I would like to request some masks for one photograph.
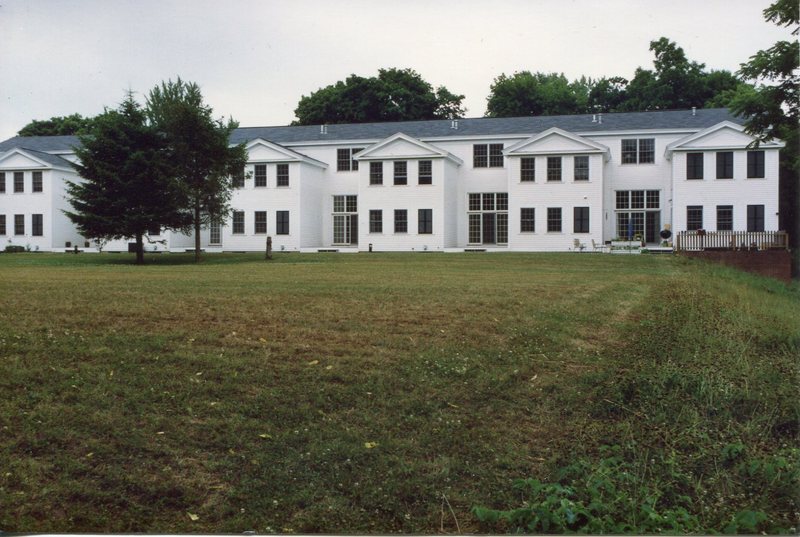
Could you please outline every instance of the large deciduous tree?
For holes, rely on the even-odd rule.
[[[117,110],[107,111],[94,119],[88,132],[80,136],[80,145],[74,149],[79,161],[76,165],[78,173],[85,180],[67,183],[68,198],[73,210],[65,212],[84,236],[99,239],[115,239],[134,237],[137,245],[137,263],[143,263],[143,237],[149,230],[161,228],[178,228],[186,224],[186,213],[181,209],[185,204],[181,188],[167,175],[168,165],[165,153],[166,147],[164,141],[146,120],[144,113],[130,92]]]
[[[442,85],[435,89],[412,69],[380,69],[377,77],[366,78],[353,74],[346,79],[320,89],[307,96],[302,96],[295,111],[297,119],[293,124],[299,125],[442,119],[463,117],[465,111],[462,105],[463,95],[455,95]]]
[[[67,135],[77,135],[86,133],[90,128],[95,118],[84,117],[77,113],[67,116],[53,117],[47,120],[33,120],[22,128],[18,133],[19,136],[44,136]]]
[[[800,276],[800,260],[798,252],[800,248],[800,186],[798,179],[800,172],[800,138],[798,131],[798,121],[800,117],[800,46],[796,38],[780,41],[768,49],[759,51],[740,67],[738,74],[743,80],[756,82],[755,90],[738,92],[730,105],[734,112],[748,118],[746,125],[747,131],[761,142],[774,138],[784,139],[786,146],[781,152],[780,167],[780,204],[779,215],[781,228],[789,230],[791,244],[795,250],[794,277]],[[766,21],[785,27],[793,27],[791,34],[796,37],[800,28],[799,1],[795,0],[778,0],[763,11]]]
[[[195,261],[200,261],[200,234],[203,227],[223,220],[229,214],[232,189],[232,177],[243,173],[248,158],[244,144],[229,146],[229,137],[238,124],[233,120],[214,119],[212,108],[204,103],[198,84],[184,82],[179,78],[175,81],[167,81],[152,89],[147,99],[146,113],[165,141],[169,160],[169,174],[181,187],[186,200],[191,222],[185,230],[193,230],[195,239]]]
[[[509,76],[502,74],[495,79],[490,88],[490,95],[487,100],[487,117],[507,117],[518,116],[572,114],[584,112],[588,100],[589,82],[584,79],[570,83],[563,74],[522,71]]]

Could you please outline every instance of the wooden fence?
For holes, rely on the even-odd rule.
[[[788,249],[788,233],[784,231],[745,232],[741,231],[718,231],[714,232],[682,231],[675,236],[675,251],[729,250],[753,250]]]

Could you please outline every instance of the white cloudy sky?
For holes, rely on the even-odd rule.
[[[354,74],[373,77],[381,67],[413,68],[432,84],[466,95],[467,117],[483,116],[490,84],[498,74],[524,70],[565,73],[569,78],[585,75],[594,77],[619,75],[630,78],[637,66],[653,67],[648,42],[664,35],[682,45],[690,59],[703,62],[710,68],[736,70],[752,53],[790,35],[788,31],[764,22],[762,12],[770,0],[215,0],[0,0],[0,140],[11,137],[30,120],[77,113],[90,116],[117,105],[129,87],[143,95],[162,80],[178,77],[198,83],[217,116],[232,116],[244,126],[289,124],[300,96]]]

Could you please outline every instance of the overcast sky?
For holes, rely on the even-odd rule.
[[[299,97],[352,75],[375,76],[380,67],[412,68],[434,86],[443,85],[456,94],[464,94],[468,117],[483,116],[490,84],[497,75],[522,70],[564,73],[568,78],[612,76],[631,78],[637,67],[653,68],[649,42],[664,35],[685,49],[688,57],[711,68],[734,70],[753,53],[789,36],[789,31],[765,22],[761,13],[771,0],[367,0],[261,0],[0,0],[0,140],[10,137],[31,120],[72,114],[93,115],[120,102],[129,87],[142,97],[162,80],[178,77],[198,83],[217,116],[233,116],[243,126],[284,125],[292,121]]]

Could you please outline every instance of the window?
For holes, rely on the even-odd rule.
[[[14,216],[14,235],[25,235],[25,222],[24,215],[18,215],[20,214]]]
[[[243,188],[245,185],[245,174],[244,169],[242,169],[232,177],[232,188]]]
[[[716,152],[716,179],[733,179],[733,152]]]
[[[219,222],[213,222],[210,224],[210,228],[209,232],[210,234],[209,243],[212,245],[217,245],[221,244],[221,227]]]
[[[4,215],[6,214],[0,215],[0,235],[6,235],[7,231],[6,226],[6,215]]]
[[[521,208],[520,217],[520,232],[535,232],[535,208]]]
[[[232,218],[232,234],[244,234],[245,228],[245,218],[244,211],[233,211]]]
[[[407,233],[407,210],[394,210],[394,233]]]
[[[394,161],[394,185],[407,185],[407,161]]]
[[[277,187],[289,187],[289,164],[283,163],[285,164],[277,164]]]
[[[703,228],[703,206],[687,206],[687,231],[695,231]]]
[[[764,231],[764,205],[747,205],[747,232],[757,232]]]
[[[6,193],[6,189],[5,172],[0,172],[0,193]]]
[[[370,185],[383,185],[383,162],[370,162]]]
[[[645,191],[639,190],[631,191],[630,193],[631,209],[640,209],[644,208],[645,204]]]
[[[254,187],[267,187],[267,164],[255,164]]]
[[[616,209],[629,209],[630,200],[630,191],[616,191]]]
[[[658,234],[661,229],[660,214],[660,190],[634,190],[632,191],[616,191],[616,202],[615,206],[616,222],[616,236],[621,237],[627,237],[632,238],[638,236],[650,243],[660,241]]]
[[[686,178],[689,180],[696,180],[704,178],[704,153],[687,153],[687,165]]]
[[[255,211],[254,226],[254,234],[267,234],[267,211]],[[234,233],[236,233],[236,224],[234,220]]]
[[[32,192],[43,192],[43,176],[42,171],[32,171]]]
[[[333,197],[334,206],[333,213],[357,213],[357,196],[353,195],[337,195]]]
[[[364,148],[345,148],[337,150],[337,171],[358,171],[358,161],[354,159],[355,155]]]
[[[660,209],[660,191],[656,190],[647,190],[646,193],[646,209]]]
[[[470,244],[508,244],[508,193],[469,193],[468,198],[468,239]]]
[[[547,208],[547,232],[562,232],[562,212],[561,208]]]
[[[369,210],[369,229],[370,233],[382,233],[382,210]]]
[[[418,184],[423,185],[428,185],[432,184],[432,161],[428,160],[422,160],[418,162]]]
[[[418,234],[432,234],[432,209],[418,209]]]
[[[477,168],[494,167],[498,167],[502,168],[504,161],[502,152],[504,147],[503,144],[475,144],[473,147],[473,167]]]
[[[574,156],[574,181],[589,181],[589,156]]]
[[[623,139],[621,142],[621,157],[622,164],[631,164],[654,163],[655,149],[655,142],[654,138],[647,138],[643,139]]]
[[[765,165],[764,161],[765,155],[764,151],[747,151],[747,178],[765,178]]]
[[[32,214],[32,236],[43,236],[43,214]]]
[[[148,230],[147,234],[151,236],[160,236],[160,227],[156,225],[155,225],[149,229]]]
[[[562,168],[561,157],[547,157],[547,182],[557,182],[562,180]]]
[[[290,235],[290,215],[288,210],[281,210],[276,212],[276,235]]]
[[[733,206],[729,205],[719,205],[716,207],[717,219],[717,231],[733,231]]]
[[[590,207],[574,207],[574,224],[573,233],[589,233],[590,229],[589,217],[590,211]]]
[[[24,192],[24,172],[14,172],[14,193],[20,193]]]
[[[520,182],[535,182],[535,157],[524,157],[520,159]]]

